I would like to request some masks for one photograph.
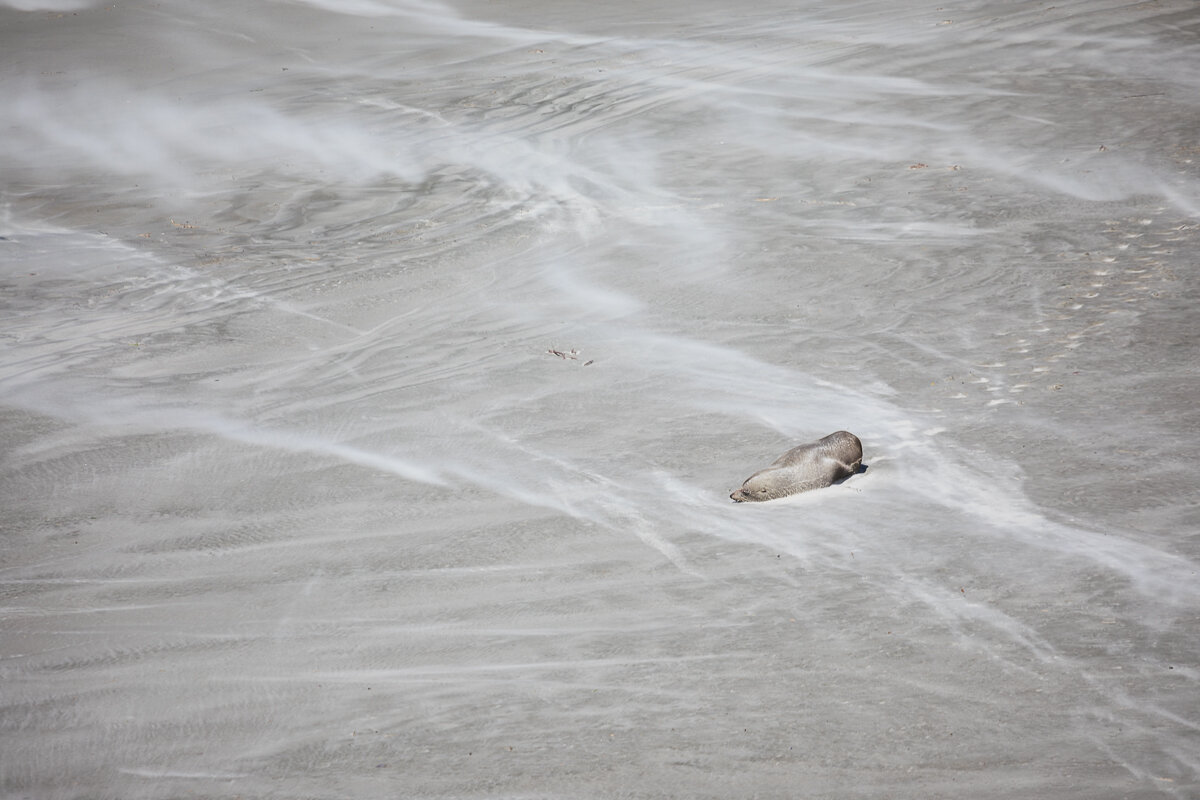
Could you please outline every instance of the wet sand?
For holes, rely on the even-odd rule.
[[[1196,249],[1200,221],[1198,12],[1191,3],[848,4],[675,4],[304,2],[244,6],[1,1],[0,298],[6,320],[0,352],[0,788],[10,798],[246,797],[1187,798],[1200,794],[1200,496],[1190,469],[1200,446]],[[772,503],[731,504],[728,492],[790,447],[841,428],[862,438],[868,470],[828,489]]]

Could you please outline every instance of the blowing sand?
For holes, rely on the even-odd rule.
[[[1193,2],[935,3],[463,3],[313,0],[265,4],[0,1],[0,504],[0,787],[9,798],[1144,798],[1200,796],[1200,494],[1193,467],[1200,445],[1197,247],[1200,222],[1200,15]],[[839,485],[778,502],[733,505],[728,492],[781,451],[842,428],[861,437],[868,469]]]

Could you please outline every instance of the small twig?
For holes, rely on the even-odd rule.
[[[548,354],[553,355],[565,360],[579,360],[580,352],[577,348],[572,348],[568,351],[564,351],[553,348],[547,350]],[[589,359],[581,365],[586,366],[593,364],[594,360]]]

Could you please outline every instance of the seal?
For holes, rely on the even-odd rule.
[[[862,447],[859,438],[846,431],[838,431],[815,442],[798,446],[785,453],[768,467],[753,474],[729,496],[736,502],[767,501],[814,489],[826,487],[857,472],[862,462]]]

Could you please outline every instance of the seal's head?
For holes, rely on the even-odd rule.
[[[731,493],[730,498],[736,502],[754,502],[770,500],[780,495],[773,482],[760,472],[747,479],[740,488]]]

